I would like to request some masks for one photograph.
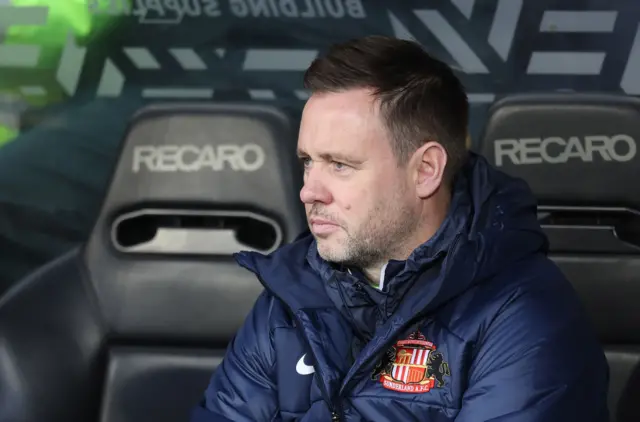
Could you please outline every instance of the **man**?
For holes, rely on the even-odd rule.
[[[238,263],[253,272],[266,287],[214,375],[200,405],[193,411],[192,422],[253,421],[378,421],[532,422],[607,421],[607,362],[572,287],[546,255],[547,241],[537,222],[535,200],[525,183],[492,169],[484,159],[466,151],[468,103],[463,87],[450,68],[427,54],[415,43],[373,35],[332,47],[325,56],[314,61],[305,75],[305,86],[313,92],[303,111],[297,151],[304,165],[304,185],[300,193],[311,231],[267,257],[254,253],[237,254]]]

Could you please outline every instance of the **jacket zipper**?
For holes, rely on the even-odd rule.
[[[325,378],[319,368],[316,364],[317,360],[313,351],[307,341],[302,328],[302,325],[299,319],[288,304],[272,291],[260,276],[254,272],[254,273],[264,288],[272,295],[279,300],[288,311],[294,320],[297,328],[308,350],[312,357],[314,362],[313,366],[319,377],[314,377],[319,388],[329,408],[331,415],[331,422],[340,422],[344,420],[341,409],[339,404],[333,402],[328,392],[321,381]]]

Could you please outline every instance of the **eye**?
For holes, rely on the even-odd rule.
[[[307,169],[310,167],[311,163],[311,159],[308,157],[301,157],[299,158],[300,162],[305,169]]]
[[[348,169],[349,167],[349,166],[343,163],[334,161],[333,164],[334,168],[338,171],[343,171]]]

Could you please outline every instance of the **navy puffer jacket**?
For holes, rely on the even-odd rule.
[[[571,285],[546,255],[547,241],[537,221],[536,202],[526,184],[493,169],[483,158],[474,155],[456,184],[449,214],[439,231],[403,262],[392,261],[387,267],[383,291],[375,290],[356,274],[335,267],[319,257],[313,237],[308,234],[268,256],[251,253],[237,254],[238,263],[255,273],[266,289],[230,345],[225,359],[213,376],[201,402],[193,411],[192,422],[298,421],[303,422],[354,421],[495,422],[607,422],[608,369],[605,357]]]

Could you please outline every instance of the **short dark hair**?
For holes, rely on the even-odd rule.
[[[466,141],[468,130],[469,105],[464,86],[448,65],[429,54],[416,42],[383,36],[373,35],[332,45],[324,56],[314,59],[304,76],[304,87],[313,93],[336,92],[359,88],[372,88],[374,97],[378,100],[385,123],[393,141],[392,147],[400,165],[405,164],[413,152],[429,140],[439,142],[447,152],[448,160],[445,172],[445,181],[450,182],[464,164],[467,156]]]

